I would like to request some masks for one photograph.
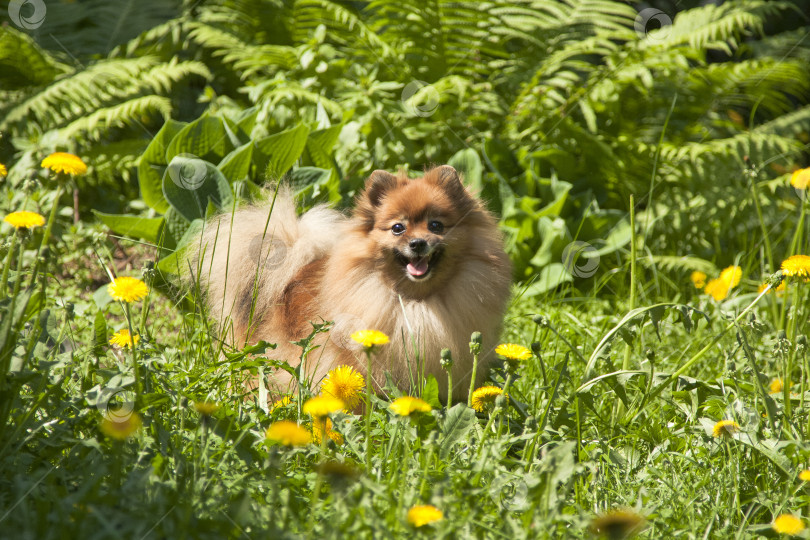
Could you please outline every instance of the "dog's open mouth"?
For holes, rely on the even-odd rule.
[[[406,256],[403,252],[396,253],[397,260],[403,265],[406,274],[408,278],[414,281],[418,281],[426,279],[430,276],[435,269],[441,257],[441,250],[435,250],[430,254],[425,256],[411,257]]]

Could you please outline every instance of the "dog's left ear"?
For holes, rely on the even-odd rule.
[[[433,174],[437,184],[444,188],[448,193],[460,195],[466,191],[465,190],[458,172],[451,165],[442,165],[430,171]]]

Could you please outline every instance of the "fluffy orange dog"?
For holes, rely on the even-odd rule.
[[[361,349],[348,338],[354,332],[365,328],[382,331],[392,339],[375,357],[372,378],[378,389],[384,385],[386,371],[403,392],[426,375],[433,375],[445,389],[447,377],[440,365],[440,349],[449,347],[453,356],[454,399],[465,399],[471,376],[470,333],[479,330],[483,335],[480,375],[485,372],[499,333],[510,285],[510,267],[495,220],[476,197],[465,188],[454,168],[440,165],[416,180],[382,171],[372,172],[350,218],[321,205],[297,217],[293,198],[282,189],[272,207],[249,207],[208,222],[198,257],[201,281],[212,314],[219,320],[227,342],[238,347],[261,340],[279,344],[272,356],[296,365],[302,349],[290,343],[311,334],[311,322],[334,321],[333,329],[315,340],[321,346],[310,353],[303,368],[313,385],[317,385],[331,368],[347,364],[365,374],[365,360]],[[280,370],[270,377],[271,391],[289,391],[290,377]]]

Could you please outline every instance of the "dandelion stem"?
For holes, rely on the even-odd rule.
[[[365,412],[366,420],[365,424],[366,438],[365,452],[366,454],[366,469],[369,474],[371,471],[371,431],[372,395],[372,355],[370,347],[366,347],[365,350],[367,359],[366,382],[366,408]]]
[[[135,397],[136,409],[141,405],[141,383],[136,348],[134,341],[134,332],[132,322],[131,310],[129,302],[124,302],[125,312],[129,330],[130,348],[133,371],[135,379]]]
[[[42,250],[47,244],[52,231],[59,205],[59,200],[62,193],[62,186],[60,182],[57,187],[48,221],[44,232],[42,238],[39,251],[41,252]]]
[[[2,281],[0,284],[0,298],[6,298],[8,290],[8,278],[9,270],[13,262],[13,256],[16,246],[17,238],[18,234],[12,234],[11,243],[9,247],[2,273]],[[19,279],[19,274],[17,277],[17,282]]]
[[[477,376],[478,360],[479,353],[476,350],[473,354],[473,363],[471,377],[470,386],[468,395],[467,406],[472,408],[472,399],[473,393],[475,389],[475,384]]]

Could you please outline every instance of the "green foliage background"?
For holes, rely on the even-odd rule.
[[[767,297],[741,319],[757,288],[790,255],[809,252],[805,193],[788,185],[792,170],[810,165],[810,3],[805,0],[698,2],[575,0],[454,2],[436,1],[229,0],[113,2],[45,2],[44,19],[26,28],[3,6],[0,30],[0,162],[8,166],[0,209],[59,210],[49,251],[36,250],[41,233],[2,246],[9,281],[2,294],[0,433],[0,526],[31,537],[84,536],[401,536],[419,534],[404,522],[405,505],[433,501],[448,517],[424,536],[501,537],[586,536],[593,513],[628,505],[649,516],[648,537],[769,534],[770,519],[783,511],[806,513],[807,495],[794,476],[809,465],[807,387],[805,291]],[[419,171],[442,162],[455,166],[498,216],[515,269],[515,292],[503,339],[542,347],[515,383],[511,408],[492,426],[465,407],[434,403],[435,381],[423,381],[411,391],[432,401],[437,411],[413,424],[391,418],[386,401],[375,401],[375,438],[389,445],[374,451],[372,472],[336,476],[318,498],[325,476],[315,466],[325,458],[317,447],[286,453],[262,440],[267,424],[295,413],[233,398],[234,374],[263,370],[263,363],[237,350],[223,357],[206,319],[167,285],[183,263],[178,251],[208,216],[261,195],[262,184],[282,179],[294,186],[304,209],[322,201],[345,209],[373,169]],[[138,351],[147,386],[142,410],[147,424],[137,441],[111,442],[97,428],[106,388],[132,388],[134,378],[127,359],[107,346],[108,335],[125,320],[104,289],[110,275],[140,268],[147,258],[157,264],[143,275],[169,296],[152,295],[134,319],[143,339]],[[697,294],[688,277],[696,269],[714,276],[731,264],[741,265],[745,278],[733,297],[719,304]],[[54,150],[76,153],[89,165],[89,172],[57,191],[39,162]],[[357,417],[339,415],[345,446],[329,446],[329,459],[362,464],[364,430]],[[707,435],[716,419],[755,412],[745,438],[719,442]],[[200,417],[188,405],[205,399],[221,404],[214,418]],[[763,388],[775,375],[797,384],[773,398]],[[36,2],[28,2],[20,13],[31,17]]]

